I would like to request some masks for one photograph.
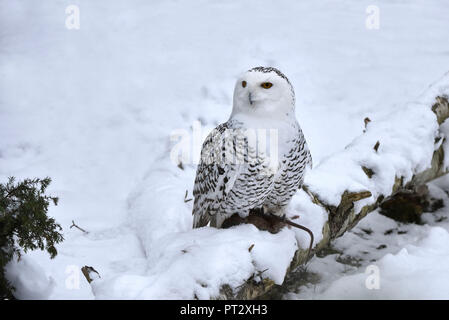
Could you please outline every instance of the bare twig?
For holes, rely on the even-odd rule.
[[[185,204],[186,203],[193,200],[192,199],[192,198],[187,199],[188,194],[188,190],[187,189],[185,195],[184,200]]]
[[[364,120],[364,124],[365,130],[364,128],[363,132],[366,132],[366,129],[369,122],[371,122],[371,119],[368,117],[367,116]]]
[[[72,220],[72,225],[70,226],[70,230],[73,226],[74,227],[87,234],[89,233],[89,232],[80,227],[75,224],[74,220]]]

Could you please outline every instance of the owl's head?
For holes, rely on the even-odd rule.
[[[234,91],[233,114],[241,113],[251,115],[265,116],[269,117],[273,116],[290,114],[294,111],[295,101],[295,96],[293,88],[290,82],[286,76],[276,68],[268,67],[256,67],[244,73],[237,81]]]

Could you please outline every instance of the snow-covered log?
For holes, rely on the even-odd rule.
[[[185,180],[179,178],[180,172],[191,175],[186,181],[193,182],[194,170],[182,170],[167,163],[156,163],[129,200],[130,221],[140,240],[146,256],[145,268],[136,273],[118,274],[108,274],[98,270],[102,277],[90,281],[94,297],[102,299],[252,299],[269,296],[273,288],[283,285],[296,268],[307,261],[309,235],[301,229],[284,227],[277,234],[261,230],[250,224],[241,224],[225,229],[206,227],[191,230],[192,201],[185,201]],[[331,241],[353,227],[370,212],[402,190],[412,190],[446,173],[449,166],[448,152],[449,118],[449,73],[443,77],[414,102],[396,107],[387,115],[367,121],[365,131],[345,148],[323,160],[307,173],[304,187],[295,194],[287,210],[287,218],[310,229],[314,235],[312,255],[329,245]],[[153,208],[158,208],[157,212],[152,212]]]
[[[326,247],[335,239],[356,225],[361,219],[374,210],[387,199],[391,199],[401,192],[414,192],[430,181],[448,173],[449,159],[444,154],[448,151],[449,121],[445,122],[449,116],[449,74],[446,74],[441,80],[431,86],[418,100],[394,111],[383,119],[365,120],[366,130],[342,151],[329,157],[310,172],[300,193],[305,192],[311,201],[325,210],[328,216],[321,230],[320,240],[314,244],[313,254]],[[266,278],[262,282],[248,281],[237,294],[237,298],[250,299],[266,296],[275,283]],[[291,272],[304,263],[313,255],[307,255],[306,247],[302,245],[296,251],[286,274],[286,279]],[[307,212],[298,212],[299,216],[306,215],[308,219],[312,219]],[[225,292],[227,298],[235,297]]]

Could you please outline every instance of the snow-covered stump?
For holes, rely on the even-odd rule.
[[[419,193],[426,183],[447,173],[449,168],[449,159],[444,156],[448,150],[449,125],[446,121],[449,116],[449,73],[442,79],[430,87],[420,98],[418,103],[411,103],[393,113],[387,118],[374,121],[366,121],[366,131],[342,151],[328,158],[311,171],[301,192],[305,192],[313,203],[323,208],[327,213],[328,218],[322,228],[321,240],[315,244],[310,256],[305,248],[301,247],[296,251],[284,278],[289,277],[296,268],[303,264],[317,252],[330,245],[331,241],[340,236],[352,228],[363,218],[386,200],[395,200],[395,196],[402,192]],[[222,298],[252,299],[269,296],[269,292],[276,284],[266,277],[257,283],[252,278],[240,287],[237,296],[225,286],[222,292]]]

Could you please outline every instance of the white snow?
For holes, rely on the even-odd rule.
[[[365,283],[367,279],[367,275],[365,272],[343,277],[330,284],[332,285],[319,297],[325,299],[448,299],[449,295],[448,287],[449,285],[449,279],[446,275],[449,267],[449,252],[447,244],[449,240],[449,234],[446,230],[439,227],[435,227],[428,230],[428,234],[415,245],[408,245],[395,254],[390,253],[386,255],[375,264],[379,269],[379,274],[380,278],[379,289],[367,289]],[[432,276],[432,272],[438,275],[439,276]]]
[[[218,294],[220,285],[226,282],[235,288],[255,272],[281,283],[292,256],[298,245],[306,249],[309,239],[301,230],[287,229],[276,235],[258,231],[253,226],[239,226],[228,230],[200,229],[191,231],[191,201],[184,202],[185,192],[191,199],[199,143],[211,128],[227,119],[230,114],[234,81],[241,72],[258,65],[276,66],[286,74],[294,85],[297,97],[297,114],[313,156],[315,168],[306,179],[331,203],[338,202],[342,189],[359,190],[372,187],[380,195],[388,190],[396,172],[402,173],[427,167],[436,130],[429,108],[435,95],[447,92],[447,77],[429,92],[424,89],[446,73],[449,62],[449,25],[445,0],[403,2],[377,1],[380,11],[380,30],[368,30],[365,25],[367,7],[371,1],[259,1],[132,1],[74,1],[80,8],[80,30],[65,29],[67,2],[46,0],[37,2],[0,0],[0,182],[12,175],[18,178],[52,176],[51,193],[60,197],[60,204],[49,211],[63,227],[65,239],[58,247],[58,256],[52,260],[43,252],[29,252],[19,264],[11,264],[8,271],[22,298],[60,299],[159,298],[209,298]],[[382,262],[381,272],[393,277],[396,267],[392,260],[405,246],[408,259],[421,255],[437,257],[446,250],[432,251],[426,237],[433,243],[446,239],[443,232],[430,229],[421,235],[422,241],[404,242]],[[301,191],[293,199],[288,214],[301,216],[296,221],[311,228],[319,241],[326,214]],[[177,131],[187,133],[183,145],[188,147],[181,171],[169,155],[179,140],[172,139]],[[102,277],[88,285],[79,270],[84,265],[93,266]],[[383,171],[369,180],[359,167],[363,165]],[[378,139],[381,143],[378,155],[361,145],[374,145]],[[331,291],[342,298],[345,278]],[[372,121],[363,135],[363,119],[368,116]],[[70,227],[72,219],[89,234]],[[435,289],[428,292],[428,297],[441,297]],[[308,290],[298,298],[313,298]],[[406,134],[409,144],[398,146]],[[201,132],[198,136],[196,121],[201,122]]]
[[[317,274],[320,278],[320,282],[315,285],[310,284],[300,287],[297,294],[291,294],[286,298],[297,299],[426,299],[448,299],[449,295],[447,271],[449,267],[449,228],[447,208],[443,208],[433,213],[426,213],[423,217],[426,224],[420,225],[399,223],[377,213],[373,213],[361,221],[355,229],[337,240],[334,244],[334,248],[340,253],[334,254],[321,258],[314,258],[307,271]],[[449,198],[441,187],[447,188],[449,180],[447,176],[438,180],[430,185],[431,194],[436,197],[442,198],[447,206]],[[373,273],[369,270],[374,267],[378,269],[379,281],[379,286],[374,288],[366,285]],[[344,260],[356,262],[356,266],[347,265]]]
[[[6,276],[9,281],[14,284],[15,290],[14,294],[17,299],[47,299],[50,295],[55,285],[54,279],[45,275],[45,271],[30,258],[25,256],[18,261],[14,259],[9,265],[6,271]]]

